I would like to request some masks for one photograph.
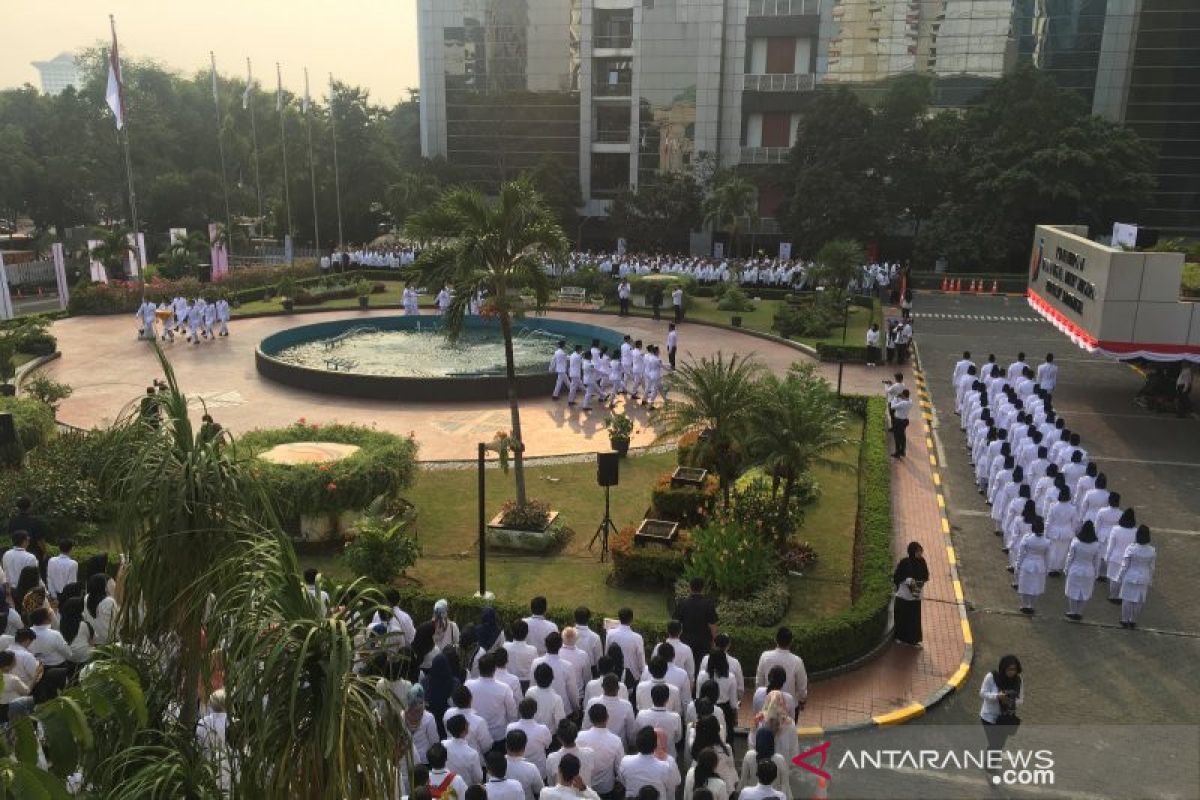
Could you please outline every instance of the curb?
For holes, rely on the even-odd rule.
[[[19,397],[22,385],[27,378],[34,373],[44,365],[61,357],[62,353],[57,350],[55,352],[35,358],[18,367],[12,383],[16,388]]]

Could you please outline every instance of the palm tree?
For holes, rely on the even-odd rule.
[[[202,231],[190,231],[185,234],[173,240],[168,249],[168,259],[172,265],[181,270],[195,269],[210,252],[210,244],[208,236]]]
[[[727,357],[720,350],[714,357],[703,357],[697,362],[689,359],[673,374],[673,391],[682,395],[682,399],[667,402],[661,417],[666,435],[679,435],[690,432],[698,432],[707,435],[725,499],[727,504],[736,469],[736,445],[741,439],[749,415],[757,399],[756,387],[762,370],[761,364],[750,357],[735,355]]]
[[[409,216],[428,207],[430,203],[440,192],[440,184],[435,176],[423,171],[403,173],[398,181],[388,186],[385,191],[385,206],[391,215],[393,223],[397,226],[403,225]]]
[[[779,500],[781,512],[786,511],[800,479],[813,466],[818,464],[837,469],[846,467],[828,456],[850,442],[846,434],[847,416],[826,381],[818,376],[814,364],[795,364],[784,377],[769,373],[761,382],[747,418],[746,452],[751,462],[762,467],[772,482],[772,496]]]
[[[504,342],[517,506],[524,507],[527,501],[523,463],[524,446],[521,429],[512,338],[512,319],[525,311],[518,290],[525,286],[533,291],[535,311],[544,309],[549,297],[549,280],[542,267],[546,257],[559,258],[567,252],[569,242],[554,215],[526,178],[503,184],[494,203],[473,189],[459,188],[448,190],[432,207],[410,216],[405,233],[416,241],[431,243],[420,254],[413,271],[429,286],[451,285],[455,295],[442,321],[448,337],[454,339],[461,333],[468,304],[480,289],[487,294],[487,309],[497,317]]]
[[[111,228],[97,229],[95,234],[100,242],[88,252],[91,258],[103,264],[107,275],[111,278],[119,278],[124,277],[126,272],[125,267],[127,257],[136,250],[129,240],[130,230],[116,226]]]
[[[841,291],[847,291],[850,283],[859,276],[867,255],[862,245],[858,241],[838,239],[826,242],[816,254],[816,275],[817,279]]]
[[[754,227],[757,220],[756,188],[750,181],[730,171],[726,171],[717,177],[712,192],[703,202],[704,221],[716,228],[725,230],[730,233],[733,249],[736,253],[740,229],[740,218],[749,217]]]

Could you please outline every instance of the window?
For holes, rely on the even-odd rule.
[[[766,74],[794,74],[795,69],[796,41],[795,37],[767,37],[765,68]]]
[[[786,147],[790,146],[792,114],[788,112],[767,112],[762,115],[762,147]]]

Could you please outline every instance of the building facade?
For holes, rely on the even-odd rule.
[[[39,72],[42,91],[48,95],[57,95],[69,87],[79,90],[80,86],[80,81],[76,59],[72,54],[64,52],[50,60],[31,63]]]
[[[604,216],[613,197],[668,172],[705,172],[725,166],[783,164],[793,144],[804,93],[840,84],[869,95],[894,76],[915,71],[933,76],[936,106],[963,107],[1019,63],[1029,61],[1084,97],[1096,114],[1131,125],[1158,149],[1159,192],[1139,223],[1175,235],[1197,231],[1200,98],[1200,6],[1196,0],[419,0],[422,152],[428,157],[444,157],[486,188],[550,159],[579,178],[587,216]],[[779,195],[764,193],[759,210],[768,225]]]

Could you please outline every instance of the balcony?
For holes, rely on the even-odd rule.
[[[628,145],[631,139],[629,127],[627,123],[624,127],[612,126],[614,127],[594,127],[592,141],[599,144],[623,144]]]
[[[806,74],[747,74],[742,76],[742,83],[741,90],[746,91],[769,92],[796,92],[813,90],[815,85],[815,76],[811,73]]]
[[[740,164],[780,164],[787,161],[791,148],[787,147],[764,147],[742,146]]]
[[[820,15],[820,0],[749,0],[748,16],[772,17],[779,16]]]
[[[624,32],[610,33],[598,33],[593,36],[593,47],[600,50],[617,49],[622,50],[632,48],[633,40],[632,29]]]

